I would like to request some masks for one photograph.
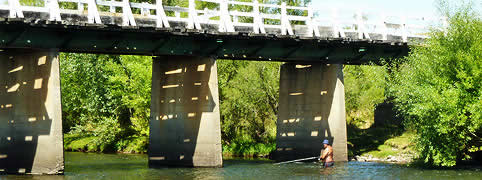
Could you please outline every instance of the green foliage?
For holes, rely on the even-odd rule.
[[[349,155],[351,157],[359,155],[364,155],[370,152],[381,152],[381,154],[387,154],[391,155],[390,152],[385,152],[387,149],[384,147],[390,146],[394,147],[393,144],[398,144],[400,140],[402,144],[411,142],[407,139],[399,139],[402,134],[405,130],[397,127],[381,127],[377,128],[375,127],[371,127],[367,129],[362,129],[352,124],[347,124],[347,135]],[[399,146],[395,145],[397,147]]]
[[[117,149],[121,149],[124,151],[122,152],[133,153],[147,153],[148,145],[148,141],[149,141],[148,137],[144,136],[131,136],[131,137],[124,139],[121,140],[116,143],[116,147]]]
[[[83,137],[82,135],[76,134],[68,134],[64,135],[64,149],[68,151],[68,150],[83,151],[85,152],[94,151],[99,148],[95,147],[94,146],[91,142],[96,138],[94,137]]]
[[[384,141],[383,144],[379,145],[376,149],[369,151],[361,155],[372,155],[373,157],[380,158],[386,158],[389,156],[399,156],[402,154],[406,154],[410,156],[412,156],[416,154],[412,148],[414,145],[412,144],[413,140],[416,136],[417,135],[413,132],[411,131],[407,131],[402,134],[403,135],[397,136],[396,135],[391,138]]]
[[[148,137],[148,124],[150,109],[151,57],[133,56],[115,56],[84,54],[62,53],[60,59],[62,89],[63,119],[64,132],[69,132],[72,134],[80,134],[86,137],[95,137],[89,142],[93,144],[95,150],[104,151],[121,151],[127,146],[117,146],[116,143],[124,139],[128,139],[134,137]],[[143,143],[147,144],[147,140]]]
[[[384,102],[385,98],[385,90],[387,86],[385,78],[387,74],[385,67],[376,66],[354,65],[344,65],[345,87],[345,99],[347,119],[347,123],[362,128],[369,128],[373,123],[375,106],[380,103]]]
[[[421,159],[426,163],[436,166],[453,166],[468,154],[469,149],[482,146],[482,94],[481,90],[482,74],[482,23],[479,15],[467,8],[462,8],[452,13],[448,12],[450,26],[444,31],[433,29],[430,38],[425,40],[422,46],[413,47],[412,52],[393,74],[390,88],[399,109],[406,117],[406,125],[415,130],[418,135],[417,144]]]
[[[61,79],[62,85],[62,100],[63,108],[64,126],[64,130],[69,131],[74,125],[83,125],[90,121],[97,122],[100,116],[107,116],[112,114],[112,109],[114,109],[109,102],[112,96],[105,91],[108,91],[104,85],[108,82],[107,74],[103,68],[104,60],[112,57],[106,56],[79,54],[66,54],[62,53],[60,56]]]
[[[280,63],[265,62],[221,60],[218,63],[220,94],[221,108],[222,134],[223,144],[230,146],[237,146],[232,148],[243,149],[238,146],[251,145],[258,143],[273,144],[275,136],[278,104],[279,88],[279,69]]]
[[[20,5],[25,6],[45,6],[45,1],[39,0],[20,0]],[[5,3],[7,3],[6,1]]]
[[[270,141],[271,142],[265,143],[256,142],[247,134],[242,134],[238,136],[228,144],[223,144],[223,155],[227,156],[250,157],[265,157],[267,156],[276,149],[276,145],[273,137]]]

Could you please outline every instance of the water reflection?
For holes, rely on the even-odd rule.
[[[65,153],[66,161],[65,176],[0,176],[0,180],[7,179],[43,179],[52,180],[75,179],[187,179],[297,179],[455,179],[479,179],[482,175],[481,167],[474,166],[453,170],[433,170],[412,168],[400,165],[392,164],[357,162],[336,163],[334,167],[328,168],[322,168],[321,164],[317,163],[297,163],[277,165],[273,165],[273,161],[267,160],[252,160],[228,159],[224,161],[224,168],[171,168],[149,169],[147,163],[147,155],[102,154],[69,153]]]

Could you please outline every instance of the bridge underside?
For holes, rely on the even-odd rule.
[[[211,57],[222,59],[275,61],[350,64],[365,64],[371,62],[378,63],[381,58],[388,59],[400,57],[407,55],[409,50],[407,43],[392,41],[366,40],[354,40],[347,38],[330,38],[304,37],[285,35],[242,33],[244,32],[224,33],[207,30],[193,30],[182,28],[129,27],[89,24],[64,24],[60,22],[43,21],[23,19],[6,19],[0,20],[0,48],[14,48],[57,49],[62,52],[102,53],[107,54],[131,54],[155,56],[164,55],[177,55]]]

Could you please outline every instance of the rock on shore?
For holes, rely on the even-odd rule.
[[[390,155],[384,158],[373,157],[372,155],[364,155],[360,156],[358,155],[351,159],[351,161],[368,162],[380,162],[405,164],[411,162],[413,158],[413,156],[408,154],[400,154],[396,156],[394,156]]]

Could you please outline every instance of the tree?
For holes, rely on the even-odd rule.
[[[347,115],[347,123],[358,127],[369,128],[374,122],[374,113],[376,105],[383,102],[387,98],[385,97],[386,81],[385,77],[387,74],[385,68],[386,67],[370,65],[345,65],[344,68],[346,113]]]
[[[222,132],[223,145],[233,148],[234,153],[249,153],[245,151],[260,151],[255,149],[246,150],[257,144],[261,144],[271,147],[265,154],[274,149],[274,145],[278,107],[279,83],[279,69],[280,63],[266,62],[253,62],[226,60],[218,61],[221,109]]]
[[[433,29],[429,38],[425,40],[424,45],[414,47],[409,55],[399,67],[398,71],[394,71],[390,87],[391,93],[395,98],[396,105],[406,118],[406,126],[416,130],[418,137],[416,141],[421,160],[431,165],[440,166],[454,166],[458,161],[469,158],[470,151],[482,150],[482,93],[481,89],[482,77],[482,22],[479,15],[467,7],[460,8],[456,11],[446,13],[449,17],[449,27],[444,30]]]
[[[147,144],[149,115],[150,111],[151,57],[139,56],[121,56],[65,53],[61,53],[60,62],[62,89],[62,100],[63,122],[64,132],[68,132],[72,134],[84,137],[93,137],[89,144],[93,146],[92,151],[121,151],[127,148],[128,144],[118,143],[129,139],[139,139],[143,142],[134,146],[141,146],[140,148],[132,147],[135,151],[140,152],[146,151],[143,149]]]

